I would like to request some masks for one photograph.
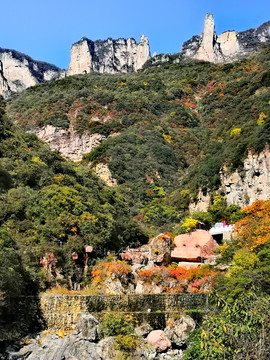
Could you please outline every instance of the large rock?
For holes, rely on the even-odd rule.
[[[66,336],[62,338],[55,334],[51,334],[47,336],[43,339],[42,336],[39,340],[39,344],[33,344],[23,347],[14,359],[20,358],[20,356],[32,360],[99,360],[103,359],[97,352],[97,346],[96,344],[82,338],[81,335],[74,332],[73,334]]]
[[[115,342],[114,337],[107,337],[99,342],[97,346],[97,352],[102,359],[107,360],[112,360],[116,359],[117,353],[117,352],[115,349]]]
[[[32,59],[28,56],[14,50],[0,48],[0,95],[6,98],[13,92],[19,92],[27,88],[43,82],[61,78],[65,76],[65,71],[60,69],[54,65]]]
[[[71,59],[67,73],[67,75],[83,74],[92,72],[105,73],[125,73],[139,70],[150,57],[150,52],[148,38],[143,35],[142,36],[138,44],[133,38],[125,39],[121,38],[116,40],[110,39],[93,41],[84,37],[78,42],[74,44],[71,49]]]
[[[84,154],[88,153],[101,143],[105,138],[105,136],[96,133],[94,134],[85,133],[81,134],[76,133],[74,129],[71,127],[68,129],[57,128],[50,125],[48,125],[40,129],[34,129],[30,131],[34,132],[40,139],[49,144],[51,150],[60,152],[62,156],[63,156],[74,161],[78,161],[81,160]]]
[[[135,294],[139,295],[146,294],[159,294],[163,293],[163,287],[157,285],[153,282],[150,284],[140,280],[138,280],[136,286],[135,290]]]
[[[82,314],[78,323],[76,327],[76,330],[80,332],[83,339],[91,341],[96,341],[98,338],[98,333],[97,329],[98,323],[99,323],[95,317],[90,314]]]
[[[97,345],[90,342],[89,341],[79,340],[68,346],[64,353],[64,359],[67,360],[77,360],[75,359],[82,360],[100,360],[104,359],[97,353]]]
[[[117,182],[116,179],[113,178],[107,163],[100,163],[96,165],[94,169],[96,173],[108,186],[113,187],[117,186]]]
[[[261,49],[270,44],[270,22],[267,22],[255,29],[251,29],[241,32],[231,31],[227,31],[218,36],[214,30],[214,21],[211,13],[206,15],[203,34],[199,36],[194,36],[183,44],[181,53],[184,58],[190,58],[207,61],[214,63],[225,63],[234,61],[242,58],[248,55],[252,52]]]
[[[144,323],[139,326],[135,328],[135,331],[136,335],[141,336],[145,336],[147,335],[153,330],[150,324],[146,323]]]
[[[221,62],[222,62],[223,58],[219,50],[219,48],[217,44],[214,40],[216,39],[216,36],[214,32],[214,22],[212,14],[211,13],[206,15],[204,26],[204,31],[201,44],[198,50],[196,57],[198,60],[202,60],[216,63]]]
[[[165,331],[159,330],[154,330],[148,335],[147,340],[148,344],[152,346],[159,351],[164,351],[168,349],[171,345],[171,343],[170,341],[164,332]]]
[[[165,265],[169,263],[171,259],[171,248],[172,240],[170,236],[164,233],[160,234],[156,237],[151,240],[149,244],[149,261],[152,261],[159,264]]]
[[[186,315],[182,315],[179,319],[172,319],[167,322],[167,326],[164,331],[166,335],[170,340],[172,342],[180,346],[183,344],[188,337],[190,332],[194,330],[196,325],[195,322],[190,316]]]
[[[176,261],[200,261],[204,259],[208,259],[214,255],[214,251],[218,248],[218,244],[208,232],[204,230],[196,230],[196,231],[189,233],[176,236],[174,240],[175,247],[171,254],[172,259]]]
[[[231,174],[227,171],[224,167],[221,172],[221,186],[225,192],[228,205],[232,204],[236,204],[242,207],[250,205],[257,200],[268,200],[270,196],[270,153],[269,148],[267,148],[259,154],[255,154],[249,151],[248,155],[243,164],[243,167],[240,172],[237,171]]]

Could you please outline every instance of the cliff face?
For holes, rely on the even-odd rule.
[[[268,200],[270,196],[270,152],[268,148],[259,154],[254,154],[250,151],[244,163],[241,173],[237,171],[232,174],[228,174],[222,169],[221,176],[222,187],[225,191],[228,204],[237,204],[241,206],[250,205],[257,200]]]
[[[148,39],[143,34],[139,43],[137,43],[133,38],[116,40],[110,39],[104,40],[92,41],[86,38],[83,38],[72,46],[71,51],[71,59],[67,73],[67,75],[83,74],[92,72],[105,73],[125,73],[139,70],[150,57],[150,52]]]
[[[218,36],[214,31],[214,21],[211,13],[206,15],[203,34],[199,36],[195,36],[183,44],[181,54],[186,58],[190,58],[217,63],[225,63],[235,61],[248,55],[252,52],[260,49],[270,44],[270,22],[266,22],[256,29],[251,29],[241,32],[227,31]]]
[[[89,133],[80,134],[76,133],[72,127],[66,130],[64,129],[54,127],[48,124],[46,127],[40,129],[32,130],[41,140],[49,144],[51,150],[60,152],[62,156],[71,160],[76,161],[81,160],[84,154],[88,153],[101,143],[101,141],[105,139],[105,136],[96,133],[94,134],[87,134]]]
[[[45,81],[54,80],[65,76],[65,71],[61,70],[55,66],[44,62],[36,61],[32,59],[28,56],[16,51],[12,50],[4,49],[0,48],[0,95],[6,98],[13,92],[19,92],[29,87]]]
[[[251,204],[257,200],[262,200],[267,201],[270,197],[270,150],[267,148],[259,154],[255,154],[250,151],[244,162],[242,170],[229,174],[225,166],[220,172],[221,178],[221,185],[220,190],[224,192],[225,194],[228,205],[235,204],[239,205],[241,208]],[[207,211],[210,205],[211,198],[209,194],[204,194],[200,191],[197,196],[197,203],[191,203],[189,209],[191,211]]]

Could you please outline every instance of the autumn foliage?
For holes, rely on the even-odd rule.
[[[238,245],[242,247],[247,247],[251,252],[257,247],[266,243],[270,238],[270,200],[264,201],[259,200],[255,202],[251,205],[242,210],[248,215],[235,223],[235,231],[238,241]]]
[[[129,265],[124,261],[113,261],[109,262],[100,262],[96,265],[93,268],[92,275],[94,284],[95,283],[100,283],[108,278],[120,278],[124,275],[128,275],[132,270],[131,266]]]
[[[163,285],[163,292],[172,293],[180,293],[185,291],[192,292],[204,292],[205,289],[204,284],[214,285],[213,279],[219,274],[212,270],[207,266],[204,266],[196,268],[192,268],[188,269],[183,267],[169,267],[161,266],[159,267],[153,267],[149,269],[140,271],[138,274],[140,280],[146,283],[154,283],[158,285]]]

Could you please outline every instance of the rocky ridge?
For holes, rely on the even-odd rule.
[[[51,64],[45,62],[37,61],[22,53],[12,50],[0,48],[0,95],[6,98],[13,92],[20,92],[31,86],[47,81],[55,80],[65,76],[65,71]]]
[[[264,47],[270,45],[270,21],[263,24],[257,28],[248,30],[241,32],[231,31],[227,31],[218,36],[215,32],[214,26],[215,27],[212,12],[206,15],[204,26],[204,32],[199,36],[194,36],[183,44],[181,53],[184,58],[189,58],[217,63],[228,63],[242,58],[250,54],[251,52],[259,50]]]
[[[83,74],[92,72],[105,73],[123,73],[136,71],[142,68],[144,64],[150,57],[150,52],[148,38],[142,35],[139,44],[133,38],[125,39],[121,38],[116,40],[109,38],[106,40],[101,40],[93,41],[84,37],[78,42],[72,45],[71,52],[71,59],[67,73],[67,75]]]
[[[29,87],[45,81],[55,80],[69,75],[82,74],[93,72],[102,73],[124,73],[137,71],[143,68],[145,64],[156,66],[164,62],[175,63],[179,62],[183,58],[188,58],[207,61],[215,63],[225,63],[235,61],[248,55],[252,52],[260,49],[270,44],[270,22],[267,22],[255,29],[251,29],[241,32],[227,31],[218,36],[215,32],[214,27],[214,21],[211,13],[206,15],[203,34],[199,36],[194,36],[183,44],[181,53],[173,55],[167,54],[155,55],[151,58],[148,38],[142,35],[138,44],[133,38],[126,39],[122,38],[114,40],[110,38],[106,40],[100,40],[92,41],[85,37],[71,46],[71,60],[67,72],[51,64],[34,60],[26,55],[14,50],[4,49],[0,48],[0,95],[6,98],[14,92],[19,92]]]

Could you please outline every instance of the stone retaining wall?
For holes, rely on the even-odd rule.
[[[73,295],[48,295],[46,294],[41,296],[41,309],[48,328],[50,330],[57,331],[61,330],[66,331],[70,331],[75,329],[76,324],[82,313],[91,313],[98,317],[104,312],[109,311],[127,313],[132,313],[134,319],[141,323],[145,321],[150,322],[153,328],[158,328],[166,323],[166,320],[171,316],[175,316],[185,310],[206,310],[208,307],[208,294],[160,294],[156,295],[152,294],[147,295],[95,296]]]

